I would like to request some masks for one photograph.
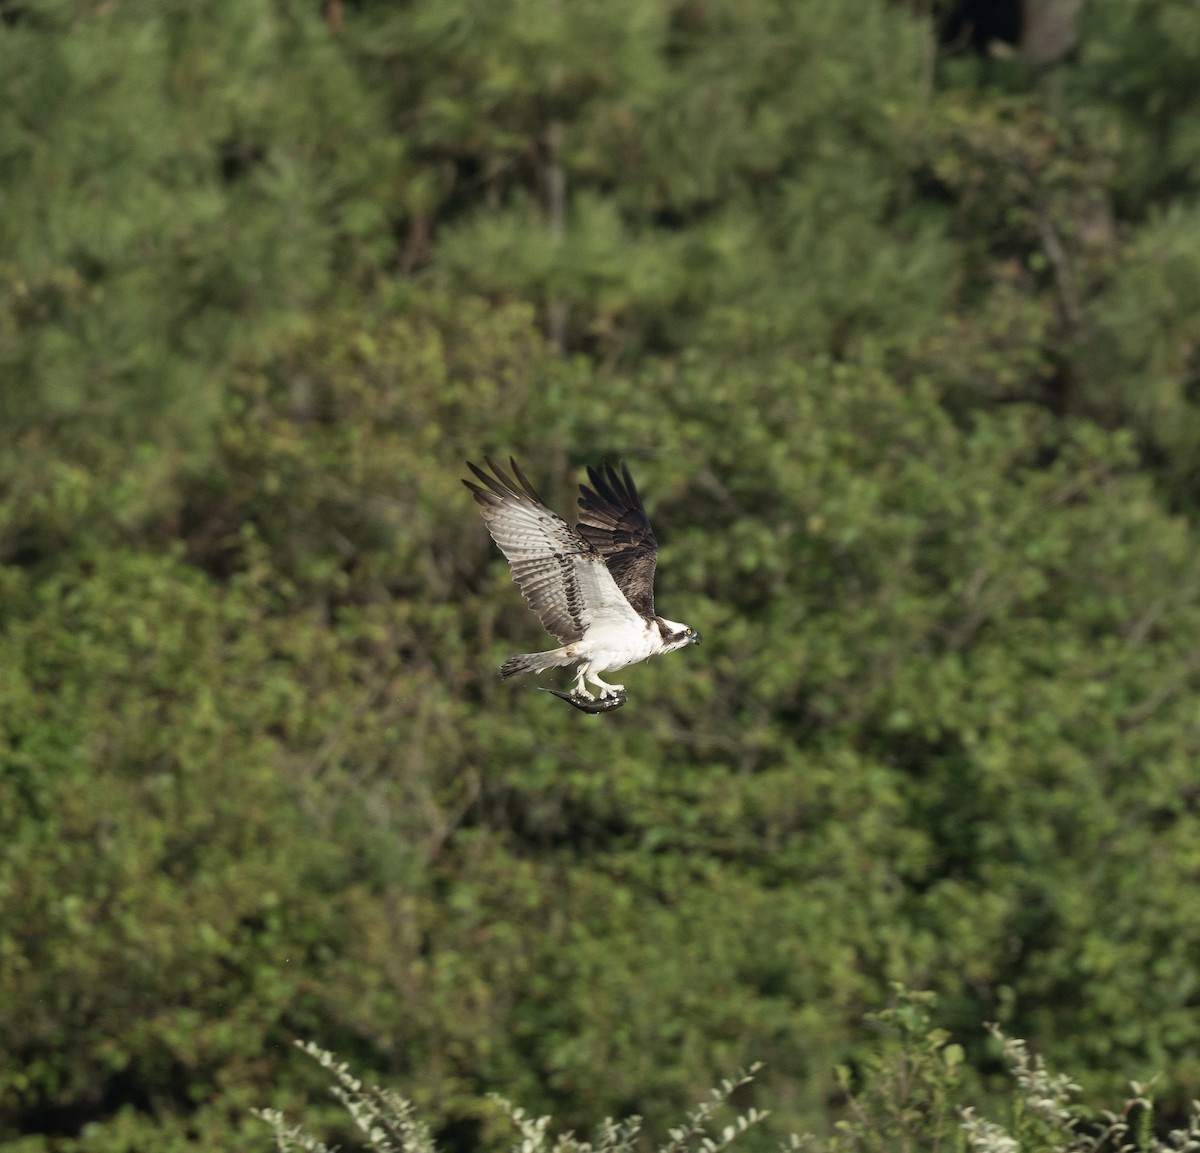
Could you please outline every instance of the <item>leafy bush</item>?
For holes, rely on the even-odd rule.
[[[474,1124],[482,1084],[578,1125],[598,1108],[657,1116],[695,1096],[713,1064],[767,1060],[765,1089],[785,1100],[767,1124],[776,1133],[813,1124],[831,1089],[828,1070],[861,1050],[861,1015],[889,980],[921,979],[941,992],[946,1027],[992,1015],[1021,1028],[1097,1093],[1118,1066],[1163,1067],[1177,1092],[1194,1093],[1196,1029],[1190,986],[1196,924],[1189,695],[1200,617],[1189,526],[1161,511],[1127,441],[1080,424],[1066,440],[1045,414],[1021,409],[959,428],[928,390],[904,391],[870,367],[685,361],[614,379],[548,354],[526,311],[445,302],[393,316],[332,310],[304,341],[242,365],[214,434],[215,468],[176,476],[132,521],[94,515],[112,479],[67,470],[47,505],[10,505],[3,610],[3,961],[6,1112],[31,1128],[50,1107],[86,1126],[93,1149],[126,1149],[156,1131],[217,1133],[253,1094],[295,1092],[286,1040],[316,1033],[381,1075],[402,1076],[436,1128]],[[493,680],[502,656],[538,639],[458,482],[462,458],[511,444],[559,507],[575,464],[624,445],[663,541],[660,606],[705,627],[704,662],[679,659],[633,670],[634,706],[588,727],[540,695]],[[573,449],[557,458],[529,450],[548,428]],[[147,1103],[119,1124],[108,1102],[131,1099]]]
[[[290,1108],[313,1076],[289,1041],[314,1035],[376,1078],[400,1078],[441,1137],[474,1133],[484,1085],[575,1126],[604,1113],[667,1117],[701,1092],[711,1071],[765,1059],[762,1089],[779,1101],[762,1134],[818,1126],[836,1089],[830,1069],[866,1061],[865,1011],[894,979],[939,991],[939,1025],[963,1036],[963,1069],[986,1068],[991,1048],[967,1028],[991,1018],[1073,1071],[1089,1097],[1114,1093],[1115,1070],[1166,1071],[1170,1116],[1200,1091],[1196,1002],[1200,592],[1194,572],[1197,340],[1196,134],[1192,126],[1196,7],[1190,0],[1095,0],[1082,17],[1078,54],[1047,72],[936,47],[926,5],[778,0],[530,3],[255,0],[182,14],[155,1],[0,4],[0,976],[0,1140],[56,1153],[244,1147],[249,1102]],[[646,494],[662,547],[659,605],[705,629],[705,650],[631,671],[632,707],[594,723],[493,674],[502,657],[542,639],[459,485],[462,460],[514,451],[556,507],[568,509],[582,465],[626,457]]]
[[[334,1076],[333,1094],[353,1122],[366,1149],[379,1153],[435,1153],[436,1147],[428,1127],[417,1119],[411,1102],[395,1092],[361,1082],[331,1054],[308,1042],[300,1047]],[[493,1100],[504,1111],[520,1135],[519,1149],[530,1153],[631,1153],[640,1148],[641,1118],[631,1117],[619,1122],[608,1119],[600,1124],[594,1141],[581,1141],[571,1133],[561,1134],[551,1142],[548,1133],[550,1117],[534,1118],[497,1096]],[[658,1153],[718,1153],[731,1145],[762,1117],[754,1108],[739,1114],[715,1138],[710,1135],[714,1117],[736,1091],[751,1081],[756,1068],[748,1071],[712,1090],[709,1100],[700,1103],[679,1127],[669,1130],[669,1140],[661,1146]],[[311,1153],[330,1153],[329,1147],[299,1126],[289,1126],[279,1110],[259,1110],[255,1113],[273,1128],[279,1153],[301,1150]]]
[[[1200,1147],[1200,1104],[1195,1104],[1185,1127],[1159,1136],[1154,1128],[1154,1102],[1136,1081],[1120,1112],[1086,1112],[1072,1101],[1080,1089],[1066,1075],[1050,1073],[1041,1057],[1030,1054],[1024,1041],[1007,1037],[995,1024],[987,1028],[1002,1053],[1006,1070],[988,1109],[1007,1115],[1004,1124],[986,1119],[977,1105],[964,1103],[978,1095],[963,1078],[963,1050],[944,1029],[930,1027],[932,996],[898,988],[893,1006],[868,1017],[880,1030],[855,1071],[842,1066],[837,1075],[846,1103],[843,1118],[828,1137],[792,1135],[780,1148],[807,1153],[888,1153],[968,1149],[978,1153],[1188,1153]],[[397,1092],[362,1083],[328,1052],[306,1042],[300,1047],[333,1077],[332,1093],[352,1122],[363,1148],[379,1153],[435,1153],[437,1147],[427,1127],[416,1118],[414,1106]],[[734,1114],[730,1123],[717,1130],[713,1119],[754,1076],[754,1068],[723,1084],[678,1127],[670,1130],[658,1153],[717,1153],[739,1141],[767,1115],[752,1106]],[[514,1150],[532,1153],[632,1153],[641,1148],[642,1118],[605,1119],[591,1142],[578,1139],[572,1131],[550,1137],[551,1117],[532,1118],[500,1097],[495,1099],[520,1134]],[[329,1153],[329,1146],[302,1125],[290,1125],[280,1111],[255,1110],[272,1127],[279,1152]]]

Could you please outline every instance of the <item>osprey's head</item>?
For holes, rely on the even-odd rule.
[[[682,623],[672,621],[659,617],[657,621],[662,636],[663,652],[668,652],[693,644],[699,644],[702,638],[700,632]]]

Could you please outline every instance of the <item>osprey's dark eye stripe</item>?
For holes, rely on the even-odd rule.
[[[626,466],[587,469],[591,487],[580,485],[580,522],[574,529],[547,507],[515,461],[510,458],[510,473],[486,457],[488,471],[467,462],[478,483],[463,480],[479,505],[490,533],[510,563],[515,583],[548,632],[559,640],[560,649],[511,657],[501,666],[501,677],[573,665],[577,673],[572,699],[584,702],[592,700],[583,683],[588,680],[599,688],[602,700],[625,696],[623,686],[606,684],[598,674],[633,664],[700,638],[694,629],[659,616],[654,609],[653,587],[657,558],[657,544],[638,491]]]

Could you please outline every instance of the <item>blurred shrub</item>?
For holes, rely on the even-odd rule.
[[[1194,682],[1200,611],[1192,530],[1160,509],[1127,441],[1079,424],[1067,439],[1043,412],[1022,408],[957,427],[928,390],[901,391],[874,369],[689,359],[614,378],[547,354],[523,309],[494,310],[452,299],[396,316],[330,311],[301,342],[242,365],[216,431],[213,469],[175,475],[134,528],[99,515],[88,472],[61,470],[46,522],[25,503],[8,506],[2,610],[0,1028],[8,1134],[39,1131],[48,1115],[104,1151],[223,1130],[252,1097],[292,1092],[285,1040],[319,1034],[368,1068],[400,1078],[437,1127],[475,1125],[482,1086],[579,1123],[596,1109],[652,1115],[696,1096],[713,1068],[766,1059],[777,1132],[821,1115],[832,1067],[858,1052],[860,1016],[890,979],[919,981],[941,991],[946,1025],[993,1017],[1026,1033],[1094,1092],[1120,1069],[1163,1068],[1182,1094],[1199,1084],[1192,974],[1197,931]],[[539,637],[458,482],[463,457],[512,446],[555,506],[566,509],[576,465],[621,447],[649,501],[662,546],[660,607],[705,629],[705,649],[629,672],[632,706],[598,724],[493,674],[502,657]]]
[[[1120,1112],[1090,1112],[1077,1104],[1078,1087],[1066,1075],[1051,1073],[1040,1056],[1031,1055],[1024,1041],[1008,1037],[995,1025],[989,1027],[1006,1067],[991,1107],[1006,1117],[1003,1123],[986,1119],[977,1107],[977,1085],[963,1079],[963,1050],[945,1030],[931,1026],[932,996],[900,988],[890,1007],[866,1018],[876,1028],[873,1042],[864,1048],[856,1071],[844,1066],[837,1070],[844,1097],[844,1116],[826,1137],[792,1135],[782,1148],[817,1153],[889,1153],[896,1149],[934,1153],[945,1148],[969,1149],[977,1153],[1114,1153],[1123,1149],[1152,1153],[1185,1153],[1200,1144],[1200,1106],[1195,1106],[1184,1127],[1157,1134],[1153,1101],[1136,1081]],[[351,1121],[366,1149],[402,1153],[432,1153],[437,1148],[427,1127],[419,1120],[411,1102],[394,1091],[363,1083],[331,1054],[307,1042],[300,1046],[327,1071],[346,1126]],[[753,1107],[732,1114],[731,1123],[717,1127],[733,1096],[751,1082],[757,1067],[718,1088],[670,1134],[659,1153],[678,1153],[693,1149],[714,1153],[736,1144],[754,1144],[752,1128],[768,1115]],[[495,1099],[519,1134],[518,1148],[530,1153],[564,1149],[568,1153],[631,1153],[640,1147],[641,1117],[602,1121],[590,1142],[569,1131],[552,1137],[550,1116],[532,1117],[502,1099]],[[278,1110],[261,1110],[256,1113],[272,1127],[278,1149],[328,1153],[328,1146],[305,1125],[290,1125]]]

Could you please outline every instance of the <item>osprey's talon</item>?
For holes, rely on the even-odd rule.
[[[545,691],[567,702],[580,711],[590,714],[596,714],[614,710],[625,704],[627,700],[627,695],[602,697],[597,699],[586,693],[581,695],[539,686],[539,691]]]

